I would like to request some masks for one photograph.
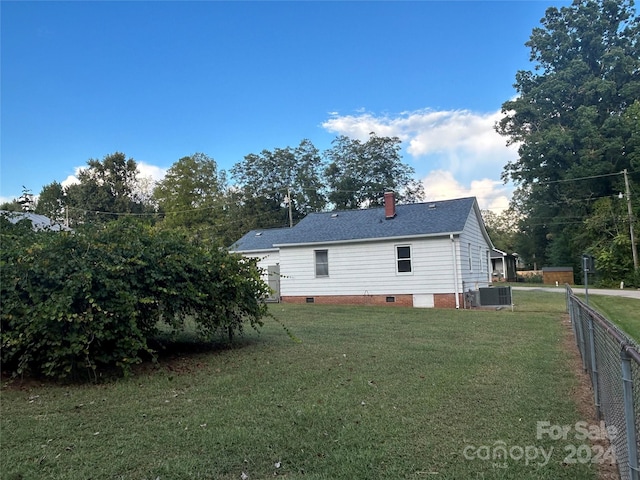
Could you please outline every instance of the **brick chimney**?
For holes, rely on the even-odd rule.
[[[396,215],[395,195],[393,191],[389,191],[384,193],[384,197],[385,215],[386,219],[393,219]]]

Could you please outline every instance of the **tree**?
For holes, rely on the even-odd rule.
[[[15,199],[14,200],[0,204],[0,210],[15,212],[22,212],[22,205],[17,201],[19,200]]]
[[[591,244],[588,253],[595,257],[597,268],[597,273],[601,282],[607,286],[618,286],[621,280],[630,285],[634,283],[632,278],[627,278],[633,270],[630,236],[628,228],[626,207],[624,201],[616,198],[607,197],[597,200],[594,204],[593,214],[585,221],[584,228],[580,233],[580,237],[584,237],[584,243]]]
[[[488,234],[496,248],[508,253],[512,253],[517,251],[515,248],[518,229],[517,228],[517,217],[514,211],[510,209],[506,209],[499,213],[496,213],[490,210],[482,210],[481,213]]]
[[[35,199],[33,194],[31,190],[24,186],[23,187],[22,194],[16,201],[22,206],[22,211],[32,213],[35,209]]]
[[[181,158],[170,167],[163,180],[158,182],[153,192],[153,196],[164,216],[164,223],[169,226],[179,226],[191,229],[223,227],[226,223],[224,219],[226,175],[224,171],[218,172],[216,161],[201,152]]]
[[[286,225],[289,221],[289,202],[291,202],[291,218],[297,221],[310,212],[320,211],[327,205],[322,180],[322,159],[316,147],[308,140],[304,138],[296,148],[276,148],[272,151],[264,150],[259,154],[250,154],[245,156],[243,161],[236,164],[231,171],[238,188],[234,195],[236,203],[247,214],[243,216],[251,228]]]
[[[382,205],[385,190],[395,190],[400,202],[413,202],[424,198],[424,190],[422,184],[413,179],[414,169],[402,162],[400,152],[400,139],[396,137],[379,137],[372,132],[366,142],[344,136],[337,137],[333,142],[331,148],[325,152],[328,163],[324,173],[329,189],[329,201],[339,209],[355,209]]]
[[[63,223],[65,216],[65,198],[63,186],[58,182],[55,181],[50,184],[44,186],[39,195],[37,204],[34,212],[48,217],[58,223]]]
[[[69,215],[74,223],[99,222],[116,219],[120,215],[125,214],[149,212],[152,208],[143,202],[138,187],[138,172],[137,163],[132,158],[126,159],[125,153],[117,152],[110,155],[105,156],[102,161],[95,159],[87,160],[88,168],[81,169],[77,176],[80,183],[68,186],[65,191],[69,207]]]
[[[504,103],[501,110],[504,116],[495,128],[508,139],[508,144],[519,144],[519,157],[505,166],[502,179],[513,181],[517,187],[513,205],[523,217],[522,228],[534,244],[532,253],[542,264],[550,262],[579,266],[580,254],[589,247],[578,234],[580,225],[593,214],[595,200],[613,195],[619,191],[621,170],[637,168],[638,145],[637,100],[640,96],[640,23],[631,0],[576,0],[570,7],[548,8],[541,26],[533,29],[528,45],[535,71],[519,71],[516,76],[517,97]]]
[[[640,171],[640,100],[636,100],[629,108],[627,108],[622,118],[622,126],[626,134],[626,138],[624,138],[625,154],[628,155],[631,167],[635,172]]]

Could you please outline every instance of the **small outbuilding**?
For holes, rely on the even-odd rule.
[[[574,281],[573,268],[571,267],[545,267],[542,269],[543,275],[543,284],[555,284],[562,285],[566,284],[573,285]]]

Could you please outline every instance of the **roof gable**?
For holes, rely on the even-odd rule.
[[[401,205],[396,205],[396,217],[386,220],[384,207],[359,210],[350,210],[316,213],[309,214],[294,227],[262,230],[252,230],[235,243],[230,249],[236,251],[249,251],[275,249],[279,246],[318,243],[343,242],[386,238],[458,234],[463,231],[471,211],[478,208],[475,197]]]

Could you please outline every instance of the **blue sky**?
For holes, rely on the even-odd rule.
[[[549,6],[563,6],[569,2],[547,1],[282,2],[162,1],[129,2],[121,1],[101,2],[1,1],[1,104],[0,199],[9,200],[20,195],[23,185],[35,194],[52,181],[68,182],[87,161],[120,151],[139,162],[143,175],[158,179],[179,158],[197,152],[207,153],[226,171],[248,154],[296,145],[306,137],[323,151],[338,134],[367,139],[370,131],[403,139],[403,161],[416,169],[416,177],[424,181],[429,200],[476,194],[483,208],[503,208],[510,197],[511,188],[499,181],[503,165],[517,154],[492,130],[503,102],[516,95],[512,85],[518,69],[533,69],[525,43]]]

